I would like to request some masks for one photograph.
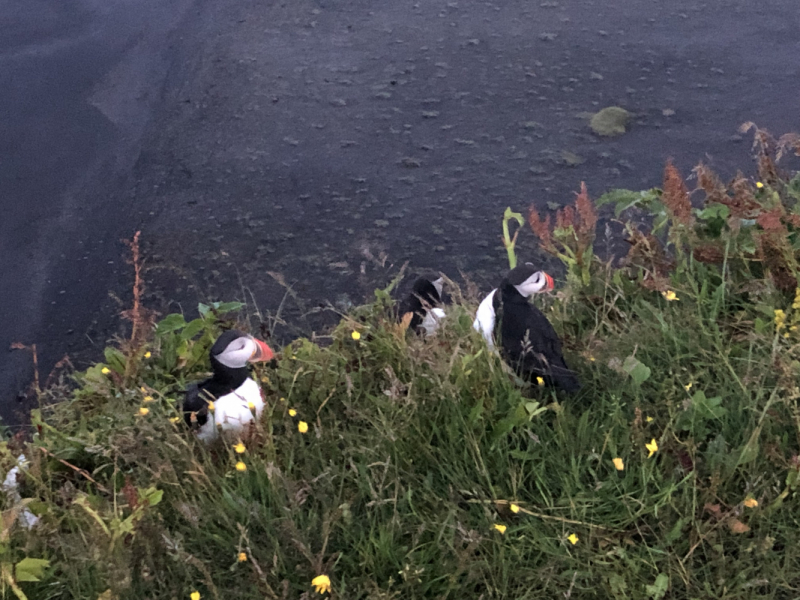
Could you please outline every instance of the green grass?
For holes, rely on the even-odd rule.
[[[176,315],[163,320],[144,347],[107,350],[106,361],[76,376],[76,387],[56,386],[44,394],[62,401],[33,414],[36,432],[24,452],[33,460],[20,491],[42,522],[29,533],[14,525],[14,506],[5,505],[0,553],[5,598],[24,593],[31,599],[185,599],[198,590],[204,599],[315,598],[310,580],[323,573],[332,580],[331,597],[343,599],[442,598],[782,599],[800,597],[800,503],[796,495],[800,465],[800,334],[788,329],[800,319],[793,297],[776,289],[762,260],[748,252],[741,231],[717,232],[727,249],[724,265],[695,262],[690,249],[700,242],[672,223],[666,249],[678,259],[666,279],[679,300],[671,301],[647,286],[647,268],[634,264],[614,269],[593,257],[591,267],[567,262],[570,273],[592,273],[588,286],[573,276],[559,295],[537,300],[566,339],[568,363],[578,371],[584,387],[575,397],[561,397],[544,388],[522,388],[470,327],[475,301],[461,300],[450,309],[444,330],[427,341],[403,334],[388,316],[386,292],[341,321],[325,347],[302,338],[283,348],[276,365],[256,367],[269,408],[242,456],[224,442],[206,450],[174,419],[182,386],[205,373],[209,345],[225,323],[223,306],[188,324]],[[26,557],[49,561],[29,582],[14,565]],[[786,310],[786,325],[774,324],[774,309]],[[300,419],[310,424],[306,434],[297,431]],[[234,469],[238,459],[248,466],[244,473]],[[649,457],[651,439],[659,449]]]

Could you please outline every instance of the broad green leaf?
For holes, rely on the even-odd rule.
[[[174,313],[167,316],[158,323],[156,327],[156,332],[159,334],[164,334],[179,330],[186,326],[186,323],[183,315],[178,313]]]
[[[40,581],[44,573],[44,570],[51,564],[48,560],[32,558],[28,557],[18,562],[15,566],[15,579],[19,582],[33,582]]]
[[[628,356],[624,361],[622,367],[623,370],[630,375],[636,385],[640,385],[650,377],[651,373],[651,369],[633,356]]]
[[[660,573],[657,577],[653,585],[646,585],[646,591],[652,600],[660,600],[665,596],[669,586],[669,579],[668,575],[664,573]]]

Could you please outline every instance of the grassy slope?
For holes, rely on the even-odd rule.
[[[570,362],[579,372],[585,388],[574,398],[558,397],[541,387],[522,391],[472,330],[468,305],[453,306],[443,332],[428,340],[407,337],[386,315],[385,293],[341,322],[327,348],[302,339],[283,350],[277,365],[257,368],[269,406],[260,427],[239,456],[230,443],[206,451],[173,419],[180,388],[203,373],[207,349],[222,324],[213,312],[190,324],[170,316],[144,348],[107,352],[107,361],[78,376],[79,387],[65,401],[44,411],[28,456],[34,459],[22,490],[43,522],[30,534],[10,525],[7,511],[0,556],[9,583],[12,564],[27,556],[50,560],[39,581],[18,584],[31,599],[187,598],[197,589],[204,599],[312,598],[311,578],[328,573],[334,598],[634,598],[791,598],[800,596],[797,480],[800,416],[797,384],[800,335],[787,329],[795,322],[792,299],[752,273],[753,265],[730,254],[725,279],[719,265],[701,264],[681,252],[669,281],[679,300],[669,301],[619,271],[592,262],[589,286],[576,283],[581,271],[570,264],[571,284],[544,308],[568,340]],[[787,310],[787,326],[775,329],[773,309]],[[655,438],[659,449],[652,456],[645,446]],[[310,424],[306,434],[297,431],[300,419]],[[615,469],[613,458],[622,458],[624,470]]]

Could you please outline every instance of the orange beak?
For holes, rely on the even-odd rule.
[[[272,360],[274,357],[274,353],[270,347],[264,342],[255,338],[252,339],[256,344],[256,350],[249,360],[249,362],[264,362]]]
[[[549,274],[545,273],[546,283],[547,281],[546,291],[552,291],[554,288],[554,281],[552,277]]]

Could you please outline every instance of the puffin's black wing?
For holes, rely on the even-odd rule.
[[[581,387],[576,374],[568,368],[563,356],[561,342],[555,330],[542,312],[526,301],[524,305],[514,303],[502,306],[505,313],[502,330],[502,343],[506,360],[517,369],[520,374],[529,378],[542,377],[548,385],[552,385],[571,393],[577,392]]]
[[[187,389],[182,407],[186,424],[191,427],[195,425],[202,426],[208,421],[208,401],[206,398],[206,394],[203,390],[203,386],[206,382],[191,384]],[[193,413],[195,417],[194,423],[192,417]]]

